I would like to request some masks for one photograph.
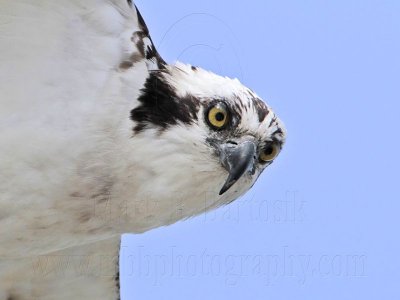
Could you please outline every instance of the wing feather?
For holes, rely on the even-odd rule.
[[[111,232],[90,239],[111,238],[88,245],[87,232],[80,235],[72,218],[80,212],[78,206],[70,216],[60,214],[72,205],[80,191],[68,191],[66,187],[78,164],[77,158],[97,147],[85,129],[93,127],[93,119],[107,117],[116,119],[127,118],[150,71],[158,68],[162,69],[165,63],[156,50],[143,19],[132,2],[124,0],[74,0],[64,1],[42,0],[0,0],[0,136],[2,143],[0,150],[0,234],[0,299],[117,299],[118,293],[115,278],[119,238],[112,238]],[[77,274],[81,267],[87,268],[83,274]],[[105,267],[108,274],[102,274]],[[54,213],[53,208],[60,209]]]

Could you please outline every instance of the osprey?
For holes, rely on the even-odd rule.
[[[181,63],[167,64],[157,52],[142,17],[133,3],[125,0],[16,1],[0,0],[0,141],[0,299],[118,299],[118,255],[120,234],[124,232],[140,233],[160,226],[164,226],[231,202],[249,190],[261,173],[279,154],[285,139],[285,128],[271,109],[253,92],[237,80],[219,76],[197,67]]]

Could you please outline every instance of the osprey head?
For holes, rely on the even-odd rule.
[[[137,105],[131,112],[131,119],[134,123],[132,139],[137,139],[145,150],[141,153],[140,162],[152,175],[149,181],[155,181],[153,192],[162,188],[165,194],[160,191],[159,196],[168,197],[175,193],[183,194],[187,197],[201,198],[206,193],[216,199],[219,204],[230,202],[248,190],[266,167],[272,163],[279,153],[285,140],[285,130],[283,125],[270,108],[253,92],[244,86],[236,79],[226,78],[193,66],[179,63],[173,66],[166,65],[164,69],[151,72],[140,95]]]

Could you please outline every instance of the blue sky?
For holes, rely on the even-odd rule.
[[[170,63],[178,59],[232,77],[237,77],[270,104],[285,123],[288,131],[287,144],[276,162],[264,172],[255,186],[245,197],[220,210],[140,235],[124,235],[121,255],[122,299],[325,299],[394,299],[400,297],[398,286],[400,276],[399,211],[399,171],[400,51],[400,2],[395,0],[279,1],[171,1],[141,0],[136,3],[145,19],[161,55]]]

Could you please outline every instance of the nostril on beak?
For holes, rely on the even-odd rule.
[[[248,171],[253,172],[255,159],[254,158],[256,151],[256,146],[254,142],[250,141],[245,141],[238,144],[231,141],[227,141],[222,149],[220,153],[220,160],[222,165],[228,172],[228,177],[220,191],[218,195],[222,195],[225,192]]]

